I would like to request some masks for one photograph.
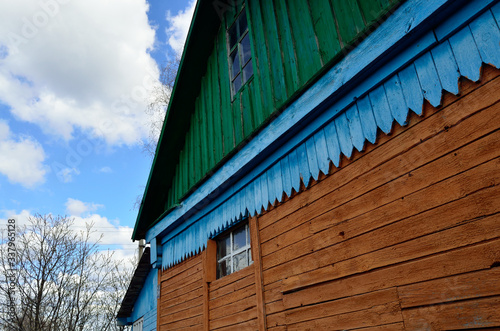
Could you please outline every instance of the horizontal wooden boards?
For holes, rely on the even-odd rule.
[[[498,330],[500,326],[500,296],[493,296],[474,300],[455,302],[414,309],[403,310],[406,330],[424,330],[431,327],[435,330],[464,330],[469,329],[478,330]]]
[[[209,325],[211,330],[222,330],[228,327],[238,327],[243,324],[243,329],[253,328],[254,331],[257,327],[257,303],[255,285],[254,264],[246,268],[217,280],[211,283],[209,289]]]
[[[200,328],[202,324],[203,320],[202,316],[203,312],[203,287],[201,255],[197,255],[170,269],[162,272],[160,279],[160,294],[158,310],[158,322],[161,330],[165,329],[172,330],[179,329]]]
[[[396,288],[372,292],[371,293],[354,296],[338,300],[320,304],[301,309],[291,309],[285,313],[286,324],[296,324],[321,319],[330,316],[334,316],[341,315],[357,311],[365,311],[375,306],[380,306],[393,303],[398,301],[398,294]],[[388,324],[394,321],[381,322],[381,324]],[[362,327],[358,320],[356,327]],[[347,314],[344,318],[350,319]],[[346,329],[347,325],[342,327]],[[400,319],[395,321],[400,321],[402,320]]]
[[[263,278],[268,327],[278,330],[282,328],[302,330],[338,325],[340,329],[423,330],[427,323],[443,323],[437,329],[465,329],[475,327],[498,327],[496,318],[498,278],[497,264],[500,250],[500,127],[498,90],[500,82],[497,71],[487,67],[482,85],[463,81],[460,97],[446,96],[438,110],[426,104],[422,120],[410,114],[408,127],[394,127],[393,134],[359,154],[325,179],[261,216],[259,220],[262,254]],[[464,313],[464,323],[458,323],[460,308]]]
[[[262,246],[264,269],[279,264],[284,260],[296,258],[311,250],[318,251],[326,246],[325,242],[330,238],[337,238],[336,242],[361,234],[357,230],[353,234],[348,225],[358,221],[375,222],[380,216],[384,217],[384,224],[390,220],[387,213],[392,213],[393,217],[408,217],[410,211],[423,211],[437,202],[445,203],[461,197],[460,195],[440,196],[436,201],[427,201],[429,196],[435,196],[450,186],[457,189],[456,194],[469,187],[474,191],[490,184],[489,177],[485,177],[481,167],[475,170],[474,183],[484,186],[475,187],[470,185],[471,179],[470,175],[465,173],[441,183],[448,176],[447,171],[451,169],[461,172],[491,159],[498,153],[498,133],[494,133],[491,137],[467,145],[460,150],[454,151],[453,143],[449,145],[448,133],[452,132],[451,127],[448,131],[424,142],[436,146],[432,150],[435,154],[427,154],[433,158],[439,156],[438,152],[440,148],[448,148],[448,154],[432,163],[425,164],[426,160],[422,158],[422,146],[416,146],[407,153],[389,161],[386,165],[377,167],[375,170],[357,178],[342,190],[338,189],[309,205],[307,209],[298,209],[296,217],[299,222],[307,220],[306,216],[314,221],[306,222],[295,231],[286,231],[298,226],[293,224],[293,218],[288,217],[276,222],[277,226],[262,230],[262,241],[272,238],[273,230],[277,238],[269,243],[264,242]],[[498,111],[493,108],[485,114],[477,114],[477,119],[482,118],[484,131],[477,131],[475,125],[470,126],[460,121],[462,125],[454,128],[456,132],[462,134],[469,131],[469,138],[473,139],[494,129],[495,123],[488,128],[487,122],[491,122],[491,114],[494,119]],[[376,219],[363,214],[367,208],[375,208]],[[485,172],[494,176],[497,166],[495,162]],[[482,160],[477,153],[477,149],[487,153]],[[314,234],[313,240],[302,241],[303,238]],[[331,211],[325,205],[334,206],[333,202],[339,206]],[[387,148],[394,144],[399,144],[396,136],[394,142],[389,142]],[[387,176],[388,171],[393,176],[402,176],[396,179]],[[358,192],[362,194],[356,199],[352,192]],[[434,183],[427,192],[421,190]],[[418,170],[414,168],[420,163],[425,163]],[[463,157],[463,162],[457,163],[457,157]],[[400,206],[399,213],[393,211],[396,206]],[[332,177],[342,176],[341,170]],[[324,231],[325,227],[332,227],[332,230]],[[469,118],[473,124],[475,116]],[[370,193],[363,194],[366,188]],[[281,236],[278,230],[285,231]],[[436,176],[430,178],[429,172]],[[430,118],[428,124],[432,123],[432,118]],[[283,269],[291,269],[284,265]],[[456,108],[450,108],[451,113]],[[442,117],[436,117],[440,122]],[[362,185],[361,192],[358,185]],[[413,189],[417,191],[411,195]],[[388,180],[392,181],[383,185]],[[266,224],[265,220],[260,224]],[[396,167],[391,166],[396,163]]]
[[[398,288],[398,292],[402,309],[440,304],[450,302],[474,299],[476,298],[500,295],[500,268],[496,267],[494,268],[468,273],[446,278],[437,279]]]

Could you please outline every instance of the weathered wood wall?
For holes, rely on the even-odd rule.
[[[423,118],[412,116],[407,127],[395,127],[391,136],[381,136],[378,143],[355,155],[323,180],[259,218],[261,240],[263,277],[268,329],[276,330],[349,329],[368,327],[372,330],[458,330],[483,327],[500,326],[500,226],[500,79],[498,70],[486,68],[482,87],[468,82],[464,83],[461,97],[445,96],[444,106],[436,109],[426,104]]]
[[[202,261],[201,254],[181,263],[175,267],[162,272],[160,278],[160,297],[157,310],[158,312],[158,330],[198,330],[202,329],[203,321],[203,288]]]
[[[171,268],[161,272],[160,280],[161,284],[161,290],[158,308],[158,330],[228,330],[236,328],[241,331],[258,329],[258,307],[257,288],[262,298],[262,287],[257,287],[256,278],[260,275],[255,273],[256,263],[244,269],[215,281],[215,247],[213,241],[207,250]],[[212,255],[207,258],[207,251]]]
[[[237,327],[238,330],[258,330],[257,323],[256,291],[255,284],[254,265],[242,270],[215,281],[210,284],[209,297],[210,302],[209,304],[210,310],[209,314],[210,322],[210,330],[225,330]]]
[[[406,127],[395,126],[390,136],[381,133],[376,143],[342,161],[339,168],[331,167],[330,173],[300,193],[251,222],[253,246],[254,265],[209,284],[203,272],[206,251],[162,272],[159,310],[159,330],[189,329],[296,330],[328,329],[399,330],[458,330],[500,327],[500,93],[500,71],[486,65],[480,83],[462,82],[460,97],[445,94],[442,106],[436,109],[426,103],[423,117],[412,114]]]

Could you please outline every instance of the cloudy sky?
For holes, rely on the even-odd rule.
[[[138,243],[131,243],[130,238],[137,214],[134,204],[144,190],[152,158],[142,151],[141,142],[148,136],[148,116],[145,111],[151,89],[158,83],[159,68],[173,52],[181,52],[195,5],[193,0],[17,0],[0,3],[0,224],[4,228],[8,218],[15,218],[21,225],[27,217],[36,213],[72,216],[78,226],[90,221],[95,222],[95,229],[103,233],[103,248],[117,249],[120,255],[132,255]]]

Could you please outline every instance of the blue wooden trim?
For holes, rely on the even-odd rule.
[[[498,25],[500,26],[500,3],[497,4],[493,6],[492,5],[491,11],[493,14],[496,20]]]
[[[423,92],[424,98],[428,100],[432,106],[437,107],[441,104],[442,88],[433,59],[430,52],[427,52],[415,61],[415,66]]]
[[[307,186],[311,178],[315,179],[331,160],[338,166],[340,151],[349,158],[354,147],[361,151],[365,139],[375,143],[377,127],[389,134],[395,120],[405,125],[409,107],[418,114],[421,114],[424,97],[437,106],[440,102],[442,93],[441,81],[447,81],[443,86],[451,89],[461,61],[468,61],[467,54],[462,53],[460,62],[456,56],[458,47],[462,47],[463,38],[459,38],[446,49],[446,42],[438,46],[431,37],[432,32],[419,39],[428,41],[429,47],[409,47],[414,52],[403,51],[405,58],[413,60],[417,54],[425,53],[409,65],[398,56],[354,89],[358,94],[348,101],[353,92],[341,98],[306,126],[300,125],[294,135],[283,133],[279,140],[285,143],[266,159],[260,160],[269,150],[262,150],[263,155],[253,159],[256,165],[250,172],[239,181],[230,186],[223,184],[217,188],[221,193],[211,202],[194,208],[174,220],[176,210],[148,232],[147,238],[166,235],[162,240],[163,248],[163,267],[168,267],[199,251],[208,237],[215,235],[248,214],[253,215],[268,207],[269,203],[282,200],[283,192],[289,195],[293,187],[297,192],[301,181]],[[289,116],[299,116],[309,105],[311,100],[299,98],[292,106],[283,113]],[[212,178],[235,178],[236,174],[229,176],[233,160],[224,165]],[[268,127],[274,127],[274,131],[268,132],[264,130],[267,134],[275,134],[283,123],[291,122],[280,116]],[[235,158],[248,157],[256,150],[244,147]],[[472,72],[478,72],[482,62],[472,61],[476,67],[465,68]],[[468,25],[456,35],[469,33],[467,43],[472,35]],[[188,198],[181,209],[185,209],[192,198],[201,193],[197,192]],[[434,57],[439,58],[438,62],[446,64],[437,70]],[[485,12],[490,17],[482,18],[491,23],[493,19],[491,12]],[[256,137],[256,141],[265,141],[266,135],[262,134]],[[477,26],[475,34],[480,35],[485,34]],[[450,54],[450,48],[453,56],[440,56],[444,53]],[[490,56],[492,51],[487,51],[483,57]],[[476,55],[471,53],[472,58],[479,56],[478,50]],[[399,69],[407,67],[398,72],[391,69]],[[495,51],[495,47],[486,47]]]
[[[308,165],[310,170],[310,174],[314,180],[318,180],[319,170],[318,159],[316,151],[316,145],[315,147],[314,137],[310,137],[306,142],[307,158]]]
[[[317,158],[320,171],[324,174],[328,174],[330,165],[330,159],[328,155],[327,144],[325,135],[323,130],[319,130],[314,136],[314,141],[316,149]],[[289,194],[286,195],[290,196]]]
[[[500,66],[500,31],[491,11],[488,11],[474,21],[470,25],[471,31],[483,62],[496,67]]]
[[[285,194],[289,197],[291,196],[293,186],[291,178],[290,171],[289,156],[285,156],[280,162],[282,176],[282,180]],[[255,214],[255,208],[254,210],[250,210],[251,215]],[[253,182],[249,185],[253,188]]]
[[[407,124],[408,110],[408,106],[406,103],[403,93],[400,81],[398,75],[395,75],[385,83],[384,86],[388,100],[391,100],[390,105],[391,115],[401,126],[405,126]]]
[[[415,66],[416,65],[412,64],[397,74],[400,80],[403,92],[408,108],[418,115],[421,115],[423,110],[423,104],[424,100],[419,80],[416,71]]]
[[[361,122],[356,104],[352,105],[346,112],[346,116],[348,120],[349,124],[349,128],[351,136],[351,141],[353,145],[358,151],[362,151],[364,148],[365,137],[362,129]]]
[[[450,45],[447,40],[441,44],[437,46],[431,51],[436,67],[443,89],[456,95],[459,93],[459,82],[460,74],[458,66],[456,62]]]
[[[357,106],[359,111],[362,129],[366,140],[373,144],[376,142],[377,132],[377,125],[373,113],[371,103],[368,96],[366,96],[357,101]],[[337,164],[333,163],[338,167],[338,162]]]
[[[121,317],[123,318],[119,318],[115,319],[117,320],[117,326],[122,326],[131,325],[132,323],[133,322],[128,320],[131,318],[125,318]]]
[[[351,134],[349,128],[349,124],[345,113],[341,113],[335,120],[335,125],[338,139],[340,147],[342,154],[349,158],[350,158],[352,154],[353,146],[351,138]]]
[[[300,189],[301,182],[300,175],[300,171],[298,165],[297,152],[294,150],[288,155],[289,159],[290,171],[292,182],[292,187],[297,193]]]
[[[300,145],[297,149],[297,161],[299,166],[300,176],[300,177],[302,181],[306,187],[309,185],[309,181],[311,176],[311,174],[309,170],[309,165],[307,159],[307,153],[306,146],[304,145]]]
[[[370,99],[375,119],[377,125],[384,133],[388,134],[392,131],[392,127],[393,119],[391,114],[390,109],[385,90],[382,85],[369,94]]]
[[[153,238],[150,242],[150,263],[152,264],[153,268],[158,268],[160,267],[162,262],[161,260],[162,256],[162,252],[161,245],[157,244],[159,240],[159,238]]]
[[[479,52],[469,27],[467,26],[454,35],[450,37],[449,41],[459,68],[461,75],[473,81],[479,80],[480,76],[480,66],[482,62]]]
[[[473,20],[500,0],[469,0],[464,3],[461,10],[454,12],[450,18],[445,21],[435,28],[435,32],[438,42],[449,38],[453,34],[464,27],[469,22]]]

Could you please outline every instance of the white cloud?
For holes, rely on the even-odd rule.
[[[95,211],[98,209],[103,207],[103,205],[99,204],[91,203],[87,203],[76,199],[68,198],[66,204],[66,209],[67,213],[73,216],[80,216],[85,213],[93,211]]]
[[[82,1],[60,0],[19,0],[3,2],[0,14],[0,101],[9,106],[12,112],[18,119],[39,125],[45,133],[71,140],[75,129],[79,129],[94,137],[102,137],[107,143],[115,145],[134,144],[147,135],[145,108],[148,90],[158,81],[158,68],[148,52],[154,45],[155,30],[149,26],[147,15],[148,5],[146,0],[90,0]]]
[[[176,55],[181,55],[183,51],[184,46],[191,22],[196,4],[196,0],[192,0],[189,4],[183,11],[179,11],[177,15],[173,15],[168,10],[166,19],[170,26],[166,30],[167,37],[169,35],[168,43],[173,50],[178,54]]]
[[[100,170],[99,168],[99,172],[104,173],[111,173],[114,171],[108,166],[104,166],[106,167],[102,167]]]
[[[115,251],[116,257],[122,257],[134,255],[137,244],[131,241],[131,237],[133,229],[127,226],[120,226],[118,221],[114,220],[112,221],[105,217],[95,213],[89,214],[84,217],[76,215],[69,215],[68,217],[74,220],[72,229],[78,232],[82,231],[85,232],[87,228],[87,224],[92,224],[92,233],[90,237],[90,242],[94,243],[99,241],[99,245],[111,247],[112,250]],[[29,218],[35,216],[28,210],[23,210],[19,213],[13,210],[2,210],[3,218],[0,218],[0,231],[6,229],[7,219],[16,219],[16,227],[20,227],[27,224]],[[100,205],[88,204],[86,205],[95,206],[101,207]]]
[[[14,210],[3,210],[2,212],[5,218],[4,219],[0,218],[0,229],[2,229],[7,228],[6,224],[8,219],[14,219],[15,221],[16,227],[18,227],[23,226],[27,224],[29,218],[32,217],[31,212],[28,210],[23,210],[19,213],[18,213]]]
[[[73,180],[73,175],[79,175],[80,173],[79,169],[66,167],[60,170],[56,173],[57,178],[63,182],[66,183],[72,182]]]
[[[34,138],[27,136],[21,136],[15,137],[11,132],[8,125],[5,121],[0,120],[0,173],[6,176],[10,182],[20,184],[27,188],[31,188],[45,181],[45,176],[47,172],[47,168],[44,164],[45,158],[45,153],[43,148]]]
[[[86,224],[93,224],[92,228],[96,231],[91,235],[91,240],[96,243],[98,240],[101,245],[115,245],[128,246],[132,244],[131,237],[133,229],[127,226],[114,225],[112,221],[105,217],[98,214],[91,214],[85,217],[73,215],[70,216],[75,219],[74,226],[75,230],[83,230],[86,228]]]
[[[94,203],[84,202],[76,199],[68,198],[66,204],[66,210],[70,217],[74,219],[73,229],[80,231],[86,229],[86,224],[92,224],[93,233],[90,239],[94,242],[99,241],[100,245],[129,246],[132,244],[131,237],[133,229],[127,226],[120,226],[119,220],[109,220],[108,218],[95,213],[89,213],[104,207],[103,205]]]

